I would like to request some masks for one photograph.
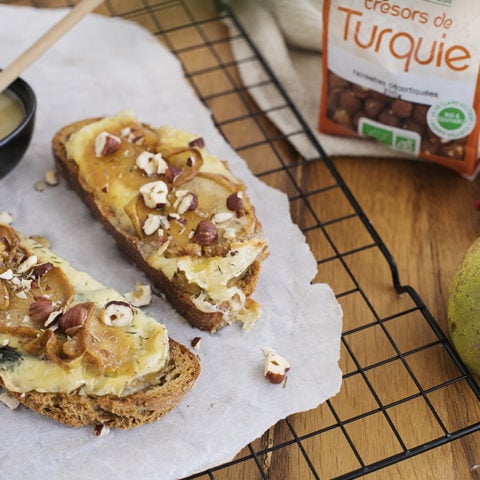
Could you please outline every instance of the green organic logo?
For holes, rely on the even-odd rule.
[[[405,153],[416,155],[418,154],[421,141],[420,135],[416,132],[399,128],[391,127],[364,117],[361,117],[358,126],[358,131],[361,135],[376,139],[377,141],[398,151]]]
[[[472,106],[456,100],[449,100],[447,101],[442,101],[431,106],[427,113],[427,123],[431,130],[438,136],[443,139],[450,140],[459,139],[464,137],[471,133],[474,128],[476,121],[476,115]]]
[[[364,123],[361,133],[366,136],[374,138],[381,143],[392,146],[393,142],[393,132],[389,130],[372,125],[373,124]]]
[[[464,124],[466,119],[465,115],[461,109],[454,107],[448,107],[441,110],[438,115],[438,122],[441,126],[447,130],[455,130],[459,128]]]

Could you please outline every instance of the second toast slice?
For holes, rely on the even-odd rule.
[[[164,326],[131,304],[116,291],[103,285],[85,273],[79,271],[37,241],[26,237],[9,226],[0,224],[0,385],[21,403],[33,410],[70,426],[101,425],[118,428],[130,428],[154,421],[174,408],[193,386],[200,372],[200,364],[196,356],[185,347],[169,337]]]

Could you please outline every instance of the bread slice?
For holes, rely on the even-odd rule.
[[[251,297],[258,281],[262,262],[267,255],[268,247],[254,208],[245,191],[245,185],[230,172],[226,163],[207,151],[203,139],[193,134],[169,127],[154,128],[139,122],[132,112],[122,112],[117,116],[79,121],[59,129],[52,141],[53,152],[58,168],[95,216],[115,239],[120,247],[147,275],[157,289],[164,294],[173,307],[195,327],[212,332],[236,321],[241,321],[246,329],[250,328],[260,315],[260,307]]]
[[[149,387],[124,397],[109,395],[97,396],[58,392],[44,392],[30,391],[23,393],[9,391],[10,395],[14,397],[22,404],[31,409],[66,425],[77,427],[91,425],[95,426],[104,425],[111,428],[127,429],[153,422],[169,412],[179,403],[186,393],[190,390],[200,371],[200,367],[196,356],[181,344],[169,338],[170,355],[166,364],[157,374]]]
[[[70,426],[100,425],[117,428],[129,428],[152,422],[173,409],[193,386],[200,372],[200,364],[196,356],[185,347],[169,337],[165,327],[128,302],[123,296],[74,268],[35,240],[27,238],[9,226],[0,224],[0,385],[22,404],[35,411]]]

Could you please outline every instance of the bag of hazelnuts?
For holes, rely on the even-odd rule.
[[[346,136],[370,138],[404,154],[438,163],[470,177],[475,174],[478,161],[478,143],[480,123],[476,121],[480,105],[478,50],[480,46],[479,28],[476,19],[480,18],[480,2],[468,2],[463,0],[324,0],[323,77],[319,124],[320,132]]]

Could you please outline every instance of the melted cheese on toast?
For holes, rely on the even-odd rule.
[[[36,264],[22,273],[11,268],[13,262],[0,263],[0,281],[7,289],[10,300],[10,306],[0,311],[0,361],[2,357],[2,349],[15,349],[22,356],[15,362],[0,362],[0,377],[8,390],[18,392],[37,391],[124,396],[144,388],[154,381],[155,374],[161,370],[169,356],[168,335],[165,327],[139,309],[132,307],[132,317],[128,324],[123,326],[106,326],[99,320],[106,305],[117,302],[121,305],[127,303],[126,299],[114,290],[106,287],[86,274],[77,270],[64,260],[55,255],[47,248],[31,239],[20,237],[20,247],[28,258],[36,258]],[[65,309],[70,309],[85,302],[93,303],[92,322],[95,318],[95,328],[90,335],[109,336],[105,346],[94,347],[109,349],[101,353],[101,361],[89,352],[81,357],[71,360],[61,350],[52,362],[43,351],[38,355],[32,354],[32,342],[43,336],[46,331],[59,332],[58,322],[54,322],[48,327],[37,324],[28,310],[21,312],[11,310],[16,306],[23,305],[23,299],[31,304],[31,300],[38,299],[37,295],[30,297],[34,281],[36,289],[42,289],[43,298],[54,298],[54,294],[48,282],[47,275],[39,278],[31,272],[36,265],[50,264],[63,272],[73,288],[73,297]],[[63,346],[72,338],[62,333]],[[105,368],[104,364],[114,357],[118,360]]]

